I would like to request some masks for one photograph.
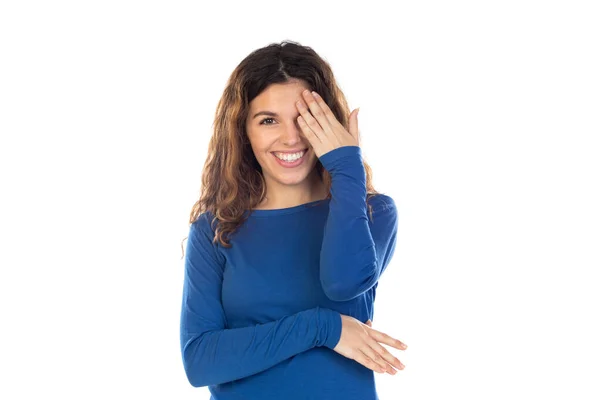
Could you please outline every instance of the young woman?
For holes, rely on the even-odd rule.
[[[180,332],[183,363],[189,382],[196,387],[208,386],[213,399],[312,399],[377,400],[374,372],[394,374],[405,367],[382,344],[401,350],[407,349],[404,343],[370,327],[377,283],[395,251],[398,213],[392,198],[373,190],[370,167],[363,161],[359,144],[357,109],[351,113],[329,65],[310,48],[288,41],[258,49],[247,56],[232,73],[216,110],[214,130],[203,172],[201,194],[192,211],[186,252]]]

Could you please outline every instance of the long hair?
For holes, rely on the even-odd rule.
[[[205,212],[210,211],[214,217],[210,226],[216,224],[213,243],[219,242],[223,247],[230,248],[229,238],[247,218],[246,210],[252,209],[262,201],[266,194],[266,186],[261,167],[255,157],[249,141],[245,127],[250,102],[271,84],[285,83],[292,79],[302,79],[313,90],[320,94],[339,122],[348,130],[348,117],[350,112],[345,96],[338,86],[330,65],[311,48],[292,41],[282,41],[253,51],[236,67],[229,78],[215,113],[212,136],[209,143],[207,157],[203,167],[200,197],[193,205],[189,220],[190,226]],[[377,193],[372,184],[372,170],[363,159],[366,174],[367,202],[371,216],[373,212],[367,200]],[[315,167],[328,190],[327,200],[331,197],[331,176],[318,160]]]

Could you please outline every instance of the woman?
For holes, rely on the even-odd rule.
[[[203,172],[201,196],[192,209],[186,254],[180,334],[182,357],[187,378],[194,387],[208,386],[214,400],[240,399],[377,399],[373,371],[394,374],[405,367],[382,344],[405,350],[407,345],[371,328],[376,286],[393,254],[396,242],[397,214],[393,199],[374,190],[369,166],[363,162],[359,145],[357,109],[348,115],[348,106],[328,64],[309,47],[287,41],[258,49],[246,57],[232,73],[217,108],[213,134]]]

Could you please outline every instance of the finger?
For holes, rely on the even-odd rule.
[[[359,108],[355,109],[355,111],[354,109],[349,118],[349,133],[355,138],[358,143],[359,141],[358,120],[357,116],[359,111]]]
[[[355,355],[354,360],[366,367],[376,372],[383,373],[385,372],[385,369],[375,362],[370,358],[360,351],[357,351]]]
[[[329,135],[333,134],[331,123],[329,121],[314,95],[306,89],[303,93],[303,96],[308,106],[313,117],[316,121],[325,134]]]
[[[341,125],[327,104],[324,100],[318,93],[314,92],[312,92],[312,96],[313,96],[316,103],[319,106],[323,113],[324,117],[325,117],[332,128],[336,126],[337,123],[337,125]]]
[[[400,362],[401,361],[389,352],[389,351],[374,340],[367,342],[371,347],[385,362],[394,367],[398,369],[404,369],[404,365]],[[392,369],[394,368],[389,368]]]
[[[315,133],[306,123],[305,118],[304,120],[303,116],[298,116],[297,120],[302,132],[313,146],[314,147],[319,145],[322,143],[321,138],[317,135]]]
[[[382,368],[386,371],[387,371],[388,367],[388,365],[386,361],[378,354],[374,351],[372,347],[367,343],[362,347],[360,349],[366,356],[376,363]]]
[[[399,340],[395,339],[388,335],[382,332],[372,329],[369,332],[370,336],[379,342],[383,343],[390,346],[400,350],[405,350],[408,346]]]
[[[372,327],[372,323],[370,319],[365,323],[365,324],[370,327]]]
[[[315,119],[316,115],[312,115],[316,112],[313,110],[308,108],[306,104],[302,99],[296,102],[298,110],[305,122],[310,128],[316,136],[319,136],[322,141],[322,137],[326,134],[323,129],[323,128],[316,118]],[[314,99],[312,99],[312,103],[315,104]],[[324,124],[327,126],[329,124]]]

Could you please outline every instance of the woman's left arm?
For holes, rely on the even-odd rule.
[[[327,153],[318,158],[331,175],[332,180],[331,195],[328,218],[326,223],[320,258],[320,278],[324,291],[329,298],[335,301],[347,301],[360,295],[374,286],[390,261],[395,249],[397,229],[397,212],[395,204],[391,197],[381,194],[372,197],[369,201],[373,211],[370,219],[366,202],[366,178],[360,146],[344,146]]]
[[[343,126],[321,96],[316,93],[305,90],[296,105],[300,114],[298,122],[303,134],[310,143],[313,150],[332,178],[331,199],[328,219],[326,223],[320,258],[320,278],[325,294],[334,301],[345,301],[355,298],[374,286],[390,260],[395,248],[397,227],[397,214],[394,201],[389,196],[378,195],[370,199],[373,209],[372,221],[367,217],[366,193],[366,176],[361,154],[357,115],[358,109],[353,110],[348,119],[348,130]]]

